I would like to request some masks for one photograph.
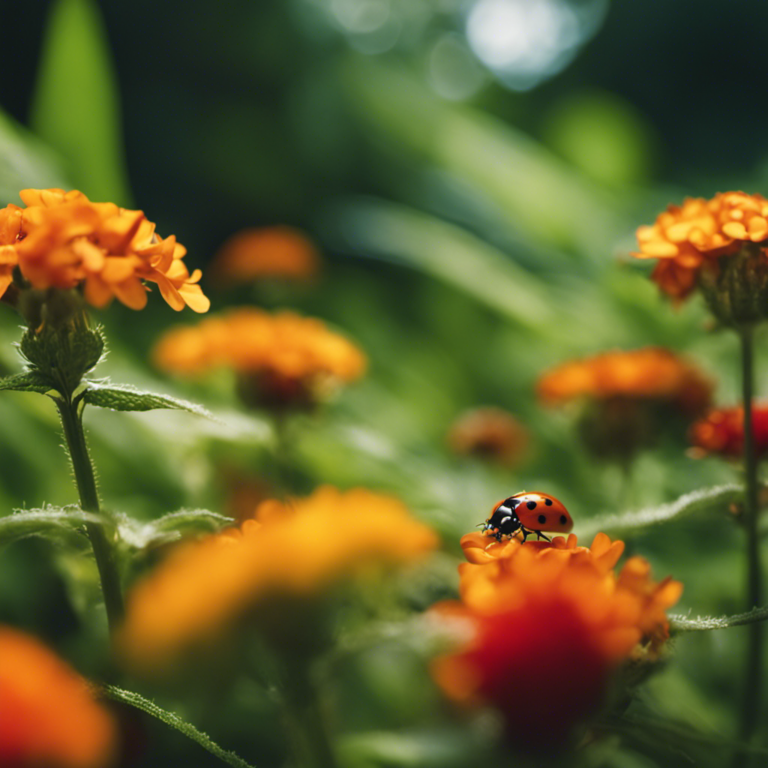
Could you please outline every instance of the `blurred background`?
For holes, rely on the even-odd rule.
[[[108,2],[30,0],[8,23],[0,53],[0,193],[5,206],[25,187],[64,187],[145,211],[163,236],[173,233],[189,249],[188,265],[204,269],[203,286],[216,311],[237,304],[290,308],[322,318],[360,345],[371,360],[368,377],[342,394],[325,415],[305,418],[293,426],[297,491],[325,482],[394,492],[443,534],[450,557],[440,566],[450,583],[460,535],[484,520],[494,501],[525,488],[551,492],[564,501],[577,521],[664,502],[696,488],[734,480],[735,471],[717,460],[687,457],[684,427],[639,455],[631,470],[591,458],[581,449],[572,414],[540,406],[534,388],[541,372],[568,359],[610,349],[662,345],[684,353],[717,382],[716,401],[734,404],[738,390],[736,343],[726,334],[706,333],[706,313],[696,300],[676,309],[659,297],[645,263],[631,263],[635,229],[672,203],[729,189],[768,193],[764,41],[768,23],[767,3],[684,0],[342,0]],[[240,411],[226,373],[193,383],[167,380],[149,362],[153,342],[172,323],[196,321],[189,311],[178,317],[158,297],[140,314],[117,304],[94,315],[105,324],[112,354],[97,373],[205,403],[221,420],[207,423],[186,414],[116,414],[91,408],[86,419],[106,505],[147,519],[187,505],[236,514],[232,478],[252,478],[256,500],[275,437],[269,414]],[[727,520],[713,516],[695,525],[678,523],[634,537],[630,546],[650,558],[659,577],[671,572],[687,584],[681,611],[730,614],[741,610],[740,537]],[[4,510],[74,502],[53,408],[42,397],[4,392],[0,404],[0,507]],[[29,541],[3,551],[0,618],[60,642],[80,631],[72,590],[76,566],[40,565],[41,542]],[[322,263],[315,281],[300,285],[258,281],[225,287],[207,279],[206,270],[227,238],[246,227],[294,226],[316,246]],[[734,670],[707,663],[713,652],[739,654],[741,636],[688,637],[681,662],[653,685],[687,703],[697,725],[714,725],[733,716],[715,702]],[[512,412],[530,436],[526,460],[511,468],[451,455],[445,435],[462,410],[488,404]],[[18,370],[18,322],[9,309],[0,318],[0,361],[7,372]],[[405,683],[382,705],[394,723],[410,694]],[[758,354],[758,394],[766,394],[766,355]]]

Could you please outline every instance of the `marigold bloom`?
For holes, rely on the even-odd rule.
[[[744,450],[744,411],[743,406],[710,410],[702,419],[692,425],[689,434],[689,438],[692,445],[691,453],[696,459],[711,454],[715,454],[729,458],[742,458]],[[768,404],[759,405],[753,402],[752,419],[755,452],[758,457],[764,457],[768,452]]]
[[[182,260],[187,250],[171,236],[164,239],[155,233],[155,225],[146,219],[143,212],[124,209],[110,203],[94,203],[76,189],[68,192],[57,189],[40,190],[26,189],[19,194],[27,208],[9,205],[0,212],[0,297],[8,287],[15,266],[34,288],[43,289],[51,288],[70,289],[81,285],[86,299],[92,306],[103,307],[114,297],[133,309],[142,309],[147,301],[145,282],[154,282],[169,305],[177,311],[187,306],[197,312],[207,312],[210,303],[197,284],[202,274],[198,269],[191,276]]]
[[[517,465],[526,452],[529,442],[528,432],[510,413],[498,408],[487,407],[466,411],[452,424],[447,436],[447,441],[453,452],[459,455],[471,455],[491,460],[508,467]]]
[[[0,764],[6,768],[102,768],[111,763],[115,733],[115,727],[109,714],[94,701],[85,681],[37,640],[14,629],[0,626]]]
[[[348,340],[328,329],[320,319],[302,317],[291,312],[270,313],[254,308],[241,308],[205,320],[194,326],[171,328],[156,344],[153,354],[155,365],[169,372],[190,376],[200,375],[218,367],[228,367],[240,376],[241,393],[267,405],[311,404],[322,398],[325,391],[335,385],[359,378],[365,370],[366,360],[362,352]]]
[[[315,276],[319,268],[319,255],[312,242],[299,231],[287,226],[245,229],[230,237],[220,248],[211,264],[210,273],[212,279],[223,285],[249,282],[259,279],[272,277],[296,280],[305,280]]]
[[[439,605],[436,613],[452,622],[459,622],[470,630],[469,641],[456,652],[438,659],[434,666],[435,679],[450,698],[466,704],[493,704],[504,716],[509,735],[522,750],[545,750],[564,745],[576,726],[596,711],[605,697],[611,675],[623,661],[642,656],[655,658],[669,631],[664,611],[678,600],[683,586],[669,579],[659,583],[652,582],[646,561],[633,556],[617,576],[613,569],[623,550],[623,542],[613,542],[604,534],[597,534],[591,548],[578,547],[576,536],[558,537],[551,542],[490,542],[482,548],[482,534],[469,534],[461,542],[471,562],[460,566],[462,602]]]
[[[697,286],[701,270],[719,271],[718,257],[733,255],[745,245],[763,245],[768,238],[768,200],[758,194],[750,195],[740,192],[717,193],[710,201],[700,198],[687,198],[681,206],[670,205],[666,211],[658,216],[654,225],[641,227],[636,231],[640,250],[632,255],[638,258],[655,258],[660,259],[652,276],[663,292],[678,300],[686,298]]]
[[[264,502],[257,509],[256,517],[235,529],[178,547],[129,597],[127,616],[120,643],[127,660],[139,669],[158,670],[184,648],[215,635],[241,615],[274,598],[284,601],[292,597],[308,597],[326,592],[334,583],[389,564],[404,564],[422,557],[437,545],[437,538],[431,529],[414,519],[399,500],[360,489],[344,492],[324,486],[307,498]]]
[[[628,398],[672,403],[684,413],[694,415],[701,412],[709,404],[714,387],[712,382],[692,364],[669,350],[657,347],[648,347],[630,351],[610,351],[587,358],[562,364],[542,375],[537,386],[538,395],[544,403],[552,405],[580,398],[603,400],[614,398]]]

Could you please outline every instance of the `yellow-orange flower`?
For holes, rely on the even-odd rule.
[[[526,453],[530,438],[524,427],[509,413],[499,408],[486,407],[465,411],[452,425],[447,436],[448,443],[453,452],[459,455],[471,455],[487,459],[508,467],[516,466]]]
[[[310,404],[322,398],[326,390],[340,383],[354,381],[365,372],[366,359],[362,352],[348,340],[327,328],[320,319],[302,317],[291,312],[270,313],[254,308],[241,308],[205,320],[194,326],[173,328],[160,338],[153,352],[155,364],[168,372],[191,376],[200,375],[218,367],[233,369],[240,377],[242,394],[266,405]]]
[[[307,498],[264,502],[258,508],[255,519],[247,521],[239,528],[179,547],[129,596],[127,616],[120,643],[127,660],[138,669],[158,670],[183,649],[216,634],[242,614],[271,598],[305,597],[324,593],[336,582],[390,564],[407,563],[422,557],[437,545],[436,535],[426,526],[414,519],[399,500],[360,489],[344,492],[324,486]]]
[[[124,209],[110,203],[94,203],[76,189],[68,192],[57,189],[40,190],[26,189],[19,194],[27,208],[9,205],[0,212],[0,296],[7,290],[13,268],[17,266],[23,276],[36,289],[52,288],[69,289],[81,286],[86,300],[94,306],[103,307],[114,297],[133,309],[142,309],[146,304],[147,282],[156,283],[162,295],[173,309],[180,310],[187,306],[197,312],[207,312],[210,303],[197,284],[202,274],[197,269],[191,276],[182,260],[187,251],[173,236],[163,239],[155,231],[155,225],[146,219],[143,212]]]
[[[768,200],[758,194],[750,195],[740,192],[719,193],[709,200],[701,198],[687,198],[681,206],[670,205],[666,211],[658,216],[654,225],[641,227],[636,231],[640,250],[632,255],[639,258],[659,258],[653,277],[663,292],[676,299],[684,299],[696,288],[700,271],[704,269],[718,270],[717,260],[720,256],[734,254],[745,244],[764,244],[768,237]]]
[[[613,398],[630,398],[638,400],[652,400],[672,403],[686,414],[695,415],[708,406],[714,388],[711,381],[692,364],[669,350],[657,347],[648,347],[630,351],[612,351],[560,365],[542,375],[537,386],[538,395],[544,403],[552,405],[575,399],[607,400]]]
[[[436,609],[438,617],[462,624],[470,633],[465,646],[437,660],[433,668],[435,679],[449,697],[466,704],[492,704],[502,712],[509,735],[522,750],[546,750],[564,745],[576,728],[598,709],[605,696],[611,676],[621,663],[631,658],[655,658],[669,631],[665,611],[678,600],[683,586],[669,579],[656,583],[651,580],[649,566],[642,558],[632,557],[618,575],[613,569],[623,550],[623,542],[613,542],[604,534],[598,534],[590,548],[579,547],[575,536],[555,538],[552,543],[508,541],[500,545],[479,534],[470,534],[461,541],[470,562],[460,566],[462,603],[444,603]]]
[[[706,415],[691,426],[689,438],[693,448],[690,453],[697,458],[712,454],[730,458],[742,458],[744,451],[744,407],[711,409]],[[756,456],[761,457],[768,455],[768,405],[753,403],[752,414],[753,437]]]
[[[315,276],[319,267],[319,255],[312,242],[299,231],[287,226],[245,229],[232,236],[221,246],[210,268],[211,278],[222,285],[248,282],[263,278],[273,277],[296,280],[305,280]]]
[[[0,626],[0,765],[9,768],[103,768],[111,763],[116,729],[110,716],[93,698],[85,681],[37,640],[14,629]]]

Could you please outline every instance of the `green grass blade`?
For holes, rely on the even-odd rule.
[[[105,30],[97,4],[91,0],[59,0],[52,7],[44,42],[31,115],[32,127],[37,134],[60,153],[67,165],[68,174],[74,184],[94,200],[109,201],[128,206],[131,201],[124,160],[118,92]]]

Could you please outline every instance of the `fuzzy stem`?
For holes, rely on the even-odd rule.
[[[156,718],[179,731],[188,738],[194,741],[213,755],[234,768],[253,768],[253,766],[233,752],[223,749],[206,734],[176,714],[160,707],[152,701],[135,692],[130,691],[111,685],[105,685],[101,690],[105,695],[114,700],[134,707]]]
[[[82,423],[82,411],[71,398],[63,399],[55,399],[62,425],[66,444],[71,459],[82,510],[98,516],[102,516],[96,485],[93,467],[88,450]],[[110,632],[112,636],[124,616],[124,605],[118,568],[113,551],[113,546],[107,536],[103,526],[95,523],[86,523],[86,530],[91,542],[100,578]]]
[[[752,413],[752,403],[754,391],[753,340],[753,327],[746,327],[740,330],[742,369],[742,391],[744,415],[744,466],[746,478],[746,490],[744,514],[744,525],[747,542],[747,609],[751,610],[762,604],[762,579],[759,547],[758,524],[758,491],[757,460],[755,452]],[[763,673],[762,668],[762,648],[763,626],[762,622],[754,622],[748,629],[748,642],[744,673],[744,687],[740,733],[740,739],[745,745],[751,741],[760,718],[760,709]],[[744,766],[749,758],[746,752],[740,751],[735,756],[734,766]]]

